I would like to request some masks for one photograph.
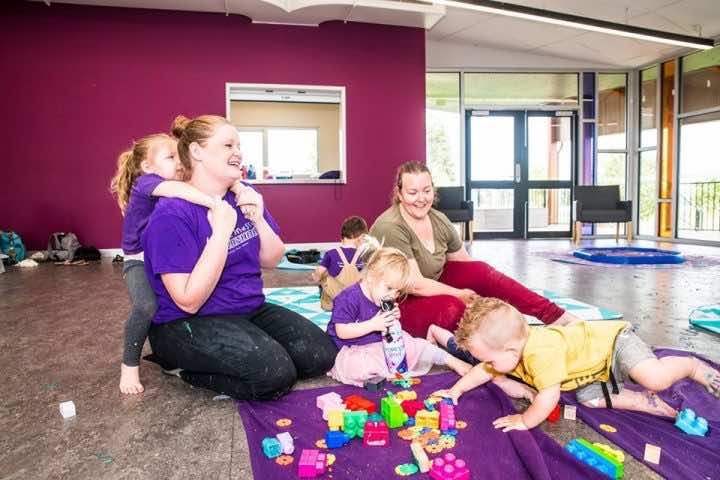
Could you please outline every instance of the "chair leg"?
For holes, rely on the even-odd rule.
[[[472,243],[474,240],[474,223],[472,219],[469,223],[469,232],[468,230],[469,237],[469,241]]]
[[[633,222],[631,221],[626,223],[626,231],[627,241],[629,245],[633,240]]]
[[[576,221],[575,226],[575,243],[578,244],[580,243],[582,235],[582,222],[578,221]]]
[[[616,234],[615,236],[616,244],[619,243],[619,229],[620,223],[616,223]]]

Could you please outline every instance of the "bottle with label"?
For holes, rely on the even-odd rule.
[[[390,375],[395,375],[396,373],[405,374],[408,370],[405,347],[401,325],[399,320],[395,320],[383,336],[382,343],[386,362]],[[381,305],[382,311],[391,311],[394,307],[394,302],[390,301],[383,301]]]

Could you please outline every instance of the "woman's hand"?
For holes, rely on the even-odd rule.
[[[467,305],[468,305],[474,301],[478,296],[476,292],[470,289],[461,289],[457,295],[457,297]]]
[[[390,328],[396,319],[399,315],[399,310],[396,318],[395,310],[393,310],[388,312],[380,311],[373,317],[367,321],[372,328],[372,331],[382,332],[386,332],[388,328]]]
[[[237,220],[237,212],[230,204],[219,197],[216,197],[212,206],[208,211],[208,220],[214,235],[218,235],[224,238],[229,238],[236,226]]]
[[[264,203],[262,195],[252,188],[241,184],[242,188],[238,188],[236,194],[236,204],[240,207],[241,211],[251,222],[256,223],[262,218],[264,210]]]

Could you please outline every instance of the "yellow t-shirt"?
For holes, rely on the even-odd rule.
[[[440,211],[431,208],[428,214],[432,225],[435,251],[431,252],[424,246],[415,233],[403,218],[397,205],[393,205],[379,216],[370,229],[370,234],[380,240],[384,240],[384,246],[396,248],[402,252],[410,259],[415,259],[423,276],[432,279],[437,280],[441,275],[447,259],[447,254],[460,250],[462,243],[457,232],[447,217]]]
[[[615,340],[618,334],[631,325],[624,321],[607,321],[587,322],[583,321],[567,326],[530,327],[527,341],[523,350],[521,360],[515,369],[509,374],[517,377],[540,390],[560,383],[562,391],[570,391],[597,381],[608,382]]]

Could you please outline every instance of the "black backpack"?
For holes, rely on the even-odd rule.
[[[307,264],[318,263],[320,260],[320,251],[316,249],[311,249],[309,250],[291,250],[286,253],[287,258],[290,262],[298,264]]]

